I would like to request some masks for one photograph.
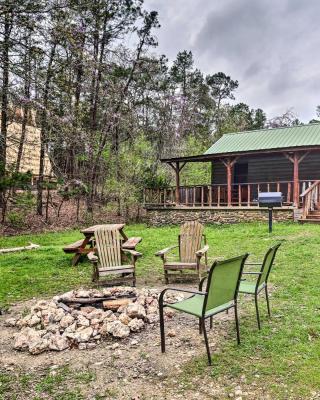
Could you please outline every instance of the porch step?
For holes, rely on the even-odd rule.
[[[320,218],[320,211],[318,210],[313,210],[315,211],[310,211],[308,215],[309,216],[319,216]]]
[[[320,224],[320,218],[313,218],[309,216],[307,218],[303,219],[299,219],[299,223],[305,224],[304,223]]]
[[[317,210],[309,211],[309,214],[305,217],[307,218],[302,218],[298,221],[301,223],[307,223],[320,224],[320,211],[319,209],[315,209]]]

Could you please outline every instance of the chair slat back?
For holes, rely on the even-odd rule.
[[[181,227],[179,242],[180,248],[180,262],[196,262],[196,257],[195,252],[201,249],[201,243],[204,229],[203,225],[196,221],[185,222]]]
[[[121,266],[121,246],[120,235],[118,229],[113,229],[102,227],[95,231],[95,235],[96,245],[98,253],[100,265],[102,267],[106,267]]]
[[[266,254],[264,258],[260,272],[262,273],[257,281],[257,287],[263,283],[267,281],[273,265],[276,254],[281,244],[282,243],[279,243],[269,249]]]
[[[206,291],[207,293],[204,304],[204,313],[209,310],[232,301],[236,299],[240,282],[241,276],[245,261],[249,254],[245,254],[234,258],[222,261],[216,261],[211,268],[209,274],[207,282],[207,287]]]

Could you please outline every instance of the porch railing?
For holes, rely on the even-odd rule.
[[[259,192],[268,192],[279,191],[283,193],[284,201],[284,205],[293,205],[293,181],[276,181],[274,182],[244,183],[232,185],[232,195],[231,206],[248,206],[248,207],[257,205],[257,201]],[[215,184],[213,185],[180,186],[179,191],[179,205],[190,207],[222,207],[228,205],[227,192],[227,184]],[[168,207],[176,205],[176,187],[168,187],[159,189],[151,188],[144,189],[144,202],[145,206],[155,206]],[[312,185],[314,181],[307,181],[303,180],[299,182],[299,193],[302,193]]]
[[[300,196],[302,200],[302,219],[306,219],[310,212],[311,212],[317,209],[320,199],[320,180],[317,180],[303,192]]]

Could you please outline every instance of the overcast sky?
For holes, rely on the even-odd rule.
[[[145,5],[148,10],[158,10],[161,27],[156,33],[159,43],[157,52],[167,55],[172,62],[178,51],[186,49],[193,52],[196,66],[206,74],[222,71],[239,81],[236,97],[237,102],[243,101],[251,107],[264,109],[269,117],[281,114],[291,107],[301,120],[306,122],[315,117],[315,108],[320,102],[319,90],[320,86],[320,0],[145,0]]]

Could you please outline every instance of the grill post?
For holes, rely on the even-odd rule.
[[[271,207],[268,208],[269,220],[269,233],[272,233],[273,217],[273,208]]]

